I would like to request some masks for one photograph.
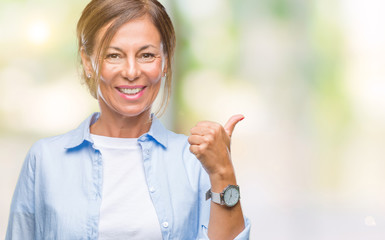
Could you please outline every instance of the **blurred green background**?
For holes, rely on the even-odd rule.
[[[244,212],[252,221],[251,239],[298,240],[385,239],[385,78],[385,31],[383,26],[385,5],[384,0],[314,0],[310,1],[290,0],[162,0],[173,19],[177,33],[173,98],[166,113],[161,119],[172,130],[186,134],[199,120],[213,120],[224,124],[232,114],[241,113],[247,117],[237,125],[232,141],[233,160],[242,194]],[[76,23],[87,0],[0,0],[0,238],[5,235],[11,198],[23,160],[32,143],[40,138],[60,134],[74,128],[86,117],[99,108],[80,81],[75,32]]]

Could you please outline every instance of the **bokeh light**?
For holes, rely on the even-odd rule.
[[[48,41],[50,34],[50,28],[47,22],[42,20],[36,20],[29,25],[28,30],[28,39],[33,43],[38,45],[46,43]]]

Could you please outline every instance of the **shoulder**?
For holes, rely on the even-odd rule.
[[[81,123],[78,127],[63,134],[58,135],[49,137],[43,138],[35,142],[30,149],[28,155],[36,157],[43,156],[59,156],[66,153],[70,149],[75,149],[82,144],[85,140],[89,140],[89,126],[91,119],[94,116],[92,115]]]
[[[95,113],[86,119],[76,128],[63,134],[58,135],[44,138],[39,140],[32,146],[31,151],[34,152],[38,152],[44,150],[59,151],[63,151],[66,149],[74,148],[82,144],[86,140],[90,140],[90,136],[89,127],[93,119],[97,118],[99,114]]]
[[[57,149],[64,149],[63,144],[59,144],[66,138],[65,136],[66,134],[56,136],[52,137],[43,138],[37,141],[32,145],[27,154],[24,161],[19,178],[23,180],[18,181],[26,181],[30,178],[34,176],[36,171],[38,171],[48,160],[52,159],[56,159],[57,153]]]
[[[30,150],[30,152],[34,153],[38,153],[43,150],[48,149],[55,150],[60,149],[64,149],[68,143],[70,143],[72,138],[74,137],[74,133],[73,135],[74,130],[73,130],[66,133],[54,136],[52,136],[40,139],[33,144]]]
[[[65,143],[68,136],[67,134],[64,134],[60,135],[51,137],[43,138],[35,142],[31,147],[26,157],[25,162],[27,162],[33,166],[42,164],[42,162],[45,162],[47,158],[48,159],[55,159],[60,153],[65,154]]]

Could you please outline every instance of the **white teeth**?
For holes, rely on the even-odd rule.
[[[141,88],[135,88],[131,89],[125,88],[120,88],[119,91],[121,91],[123,93],[127,94],[131,94],[133,95],[138,93],[143,89]]]

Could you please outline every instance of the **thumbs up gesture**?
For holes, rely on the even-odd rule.
[[[214,122],[204,121],[197,123],[197,125],[190,130],[191,134],[188,139],[190,146],[190,150],[201,162],[210,177],[214,175],[221,175],[228,170],[233,171],[230,152],[230,143],[232,134],[236,124],[240,121],[244,119],[244,115],[233,115],[224,126]]]

